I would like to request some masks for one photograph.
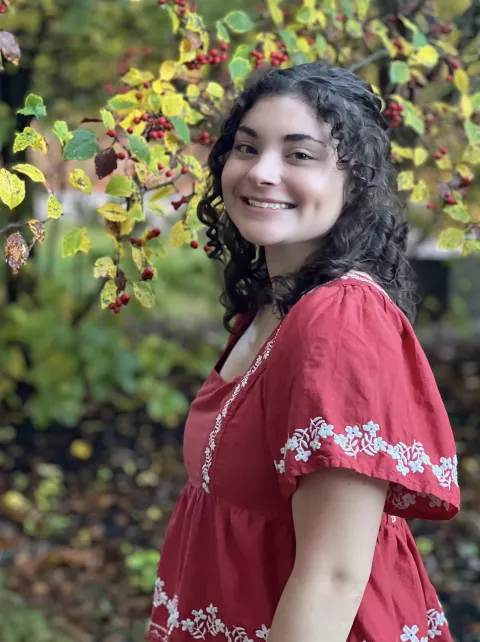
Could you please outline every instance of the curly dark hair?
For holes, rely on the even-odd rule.
[[[389,125],[381,112],[382,102],[370,85],[351,72],[322,62],[313,62],[285,69],[273,69],[253,81],[236,99],[208,158],[210,174],[208,190],[198,205],[198,218],[207,228],[208,244],[212,249],[209,256],[223,263],[225,289],[218,299],[226,310],[223,319],[223,325],[230,334],[233,330],[229,323],[238,313],[252,319],[262,307],[269,305],[278,310],[282,319],[303,294],[354,269],[368,273],[389,295],[412,323],[415,317],[417,301],[417,286],[415,274],[406,257],[406,248],[408,228],[403,204],[398,195],[395,170],[390,159]],[[337,143],[337,169],[347,170],[344,193],[344,204],[337,221],[325,235],[322,247],[311,254],[297,271],[269,278],[264,247],[252,244],[243,237],[224,209],[221,181],[222,172],[233,144],[236,131],[246,113],[263,97],[284,95],[298,97],[314,108],[320,117],[330,126],[331,144]],[[225,266],[225,249],[230,256]]]

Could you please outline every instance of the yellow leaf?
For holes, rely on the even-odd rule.
[[[462,164],[458,164],[455,168],[456,172],[463,178],[467,178],[471,180],[474,178],[474,174],[470,167],[466,165]]]
[[[403,147],[398,144],[394,141],[392,141],[391,146],[391,151],[395,154],[397,158],[412,159],[413,157],[413,150],[408,147]]]
[[[102,309],[106,308],[111,304],[116,302],[117,296],[117,287],[114,280],[108,280],[103,287],[100,294],[101,305]]]
[[[327,20],[325,15],[322,11],[318,10],[317,9],[314,13],[314,21],[319,24],[322,29],[326,28]]]
[[[410,57],[409,64],[419,64],[428,68],[432,68],[437,64],[439,57],[438,51],[436,49],[433,45],[428,44],[419,48],[417,52],[413,53]]]
[[[413,157],[414,163],[417,166],[421,165],[426,161],[428,157],[428,153],[426,149],[420,146],[414,149]]]
[[[155,293],[153,287],[152,281],[139,281],[133,283],[133,288],[134,294],[139,301],[142,306],[148,308],[153,308],[155,305]]]
[[[128,71],[121,79],[124,83],[132,87],[135,87],[144,83],[145,82],[150,81],[154,78],[153,74],[149,71],[142,71],[132,67]]]
[[[149,263],[146,257],[145,249],[132,246],[132,258],[138,270],[141,271],[145,268],[149,266]]]
[[[119,222],[126,220],[128,216],[127,212],[123,208],[122,204],[114,202],[109,202],[98,208],[98,212],[108,220],[110,221]]]
[[[126,115],[126,117],[118,124],[126,131],[129,127],[133,127],[133,135],[141,135],[144,131],[146,126],[146,122],[142,120],[137,124],[134,122],[136,118],[140,118],[143,113],[143,110],[135,109]]]
[[[163,115],[168,118],[174,116],[181,115],[183,108],[183,96],[179,94],[170,95],[162,96],[161,100],[162,110]]]
[[[92,184],[90,178],[85,174],[84,170],[80,169],[71,170],[69,179],[71,184],[75,187],[81,190],[90,195],[92,194]]]
[[[192,174],[198,179],[201,180],[203,177],[203,171],[202,166],[198,159],[193,156],[189,155],[183,156],[182,154],[181,160],[182,164],[187,167]]]
[[[161,80],[168,81],[174,77],[176,69],[176,65],[177,63],[173,60],[165,60],[161,65],[159,71],[159,75]]]
[[[42,151],[42,153],[46,153],[47,151],[47,147],[45,139],[41,135],[37,133],[36,135],[35,142],[33,146],[33,149]]]
[[[14,140],[13,151],[15,153],[19,151],[22,151],[31,145],[32,147],[36,144],[36,140],[37,132],[33,128],[29,127],[25,127],[23,131],[17,134],[16,135]]]
[[[129,218],[134,221],[137,222],[142,222],[146,220],[146,217],[144,212],[140,203],[136,203],[132,205],[132,206],[128,211]]]
[[[45,177],[42,171],[30,164],[16,164],[12,169],[18,172],[20,172],[28,176],[35,182],[45,182]]]
[[[154,192],[151,197],[150,202],[154,202],[158,200],[166,198],[175,192],[175,187],[171,184],[161,187]]]
[[[224,91],[223,87],[219,84],[215,82],[209,82],[206,88],[206,90],[210,96],[221,99],[224,95]]]
[[[382,42],[384,46],[387,50],[389,54],[390,58],[396,58],[397,54],[397,49],[393,43],[388,37],[385,33],[381,32],[378,35],[382,41]]]
[[[280,25],[283,21],[283,15],[281,10],[279,6],[279,0],[267,0],[267,6],[273,21],[275,25]]]
[[[91,246],[91,242],[88,236],[88,230],[85,228],[74,228],[68,231],[64,236],[62,240],[62,258],[72,256],[79,252],[89,253]]]
[[[469,91],[470,84],[469,77],[463,69],[459,68],[454,70],[453,77],[454,83],[458,90],[466,95]]]
[[[141,184],[145,184],[150,173],[149,168],[145,165],[143,163],[137,162],[139,163],[135,163],[135,171],[138,178]]]
[[[398,188],[400,191],[409,190],[414,187],[414,175],[412,171],[403,171],[399,173],[397,178]]]
[[[160,203],[158,202],[152,202],[150,201],[147,205],[148,209],[150,209],[153,213],[162,217],[166,217],[168,216],[168,212],[166,207]]]
[[[463,116],[465,119],[469,119],[473,112],[473,105],[471,96],[464,94],[462,94],[460,101],[461,108]]]
[[[45,240],[45,229],[43,224],[39,221],[34,219],[27,222],[29,227],[36,241],[42,244]]]
[[[166,149],[172,154],[174,154],[178,151],[179,147],[179,143],[178,140],[175,135],[172,131],[167,131],[165,134],[164,141]]]
[[[25,198],[25,183],[17,176],[4,169],[0,169],[0,200],[4,202],[9,209],[13,209],[19,205]]]
[[[136,223],[135,220],[131,219],[132,218],[127,218],[126,220],[121,222],[120,225],[120,236],[126,236],[130,235],[134,228]]]
[[[102,119],[103,123],[107,130],[114,129],[115,127],[115,122],[114,118],[112,114],[109,110],[105,109],[101,109],[100,112]]]
[[[171,247],[176,248],[183,246],[186,241],[186,231],[183,224],[183,220],[179,220],[172,228],[171,233]]]
[[[193,44],[190,38],[184,38],[181,42],[179,47],[180,55],[179,59],[180,63],[190,62],[196,58],[196,48]]]
[[[200,89],[197,85],[191,84],[190,83],[187,87],[186,94],[188,98],[196,98],[200,96]]]
[[[97,278],[103,277],[104,278],[108,276],[112,278],[116,276],[117,269],[114,263],[112,258],[107,256],[97,259],[94,265],[94,277]]]
[[[444,170],[448,170],[452,169],[452,164],[451,159],[447,154],[440,159],[435,161],[438,168]]]
[[[480,145],[469,145],[464,151],[461,159],[465,162],[471,163],[472,165],[476,165],[480,164]]]
[[[358,18],[361,22],[362,21],[366,18],[368,11],[370,3],[370,0],[357,0],[356,4],[357,6],[357,10]]]
[[[423,179],[420,179],[418,183],[414,187],[413,191],[408,200],[413,203],[423,203],[429,198],[430,192],[428,187]]]
[[[49,197],[47,204],[47,214],[48,218],[57,219],[62,215],[62,206],[60,202],[56,198],[52,193]]]
[[[458,248],[463,243],[464,239],[464,234],[463,230],[456,228],[449,228],[440,232],[439,241],[439,245],[440,249],[451,250]]]

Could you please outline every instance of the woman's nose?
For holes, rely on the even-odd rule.
[[[271,154],[264,154],[258,156],[255,163],[250,169],[248,178],[256,185],[275,185],[281,183],[282,169],[281,163]]]

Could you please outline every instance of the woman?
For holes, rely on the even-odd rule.
[[[235,316],[235,333],[192,404],[185,429],[184,456],[189,479],[171,518],[160,561],[147,640],[181,642],[207,640],[290,642],[419,642],[451,640],[445,617],[404,518],[451,519],[459,509],[455,446],[448,418],[428,363],[411,327],[415,304],[414,280],[405,255],[406,227],[391,165],[387,126],[371,86],[348,71],[313,62],[285,70],[273,70],[246,89],[236,101],[209,158],[212,183],[199,208],[199,218],[207,225],[214,258],[222,259],[225,247],[231,256],[225,269],[224,326]]]

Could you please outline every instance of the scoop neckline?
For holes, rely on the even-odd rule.
[[[287,314],[274,329],[262,345],[252,360],[246,371],[242,374],[237,376],[229,381],[223,378],[220,373],[215,369],[220,360],[217,361],[214,366],[211,373],[221,384],[226,386],[236,384],[244,378],[246,377],[253,365],[264,351],[267,345],[278,331],[288,315],[288,312]],[[241,328],[240,334],[232,342],[228,351],[224,357],[224,363],[240,339],[251,325],[253,323],[255,316],[250,321],[245,324],[245,327]],[[263,367],[267,360],[263,360],[259,369]]]

